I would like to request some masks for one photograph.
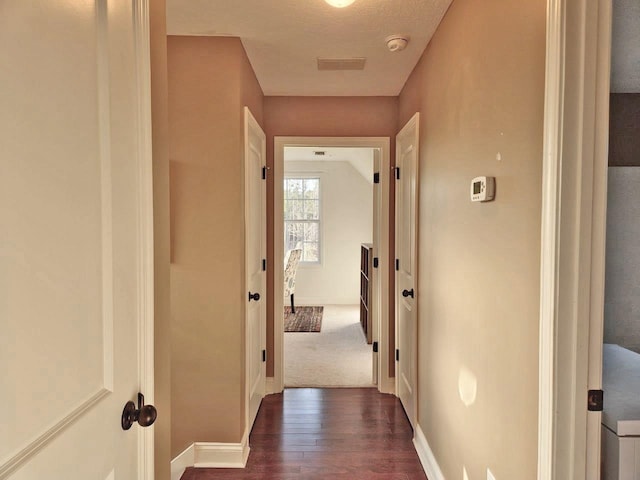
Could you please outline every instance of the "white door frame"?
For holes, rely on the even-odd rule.
[[[600,413],[587,411],[587,390],[601,388],[604,288],[609,85],[611,30],[611,0],[548,0],[542,215],[539,377],[539,421],[538,480],[594,480],[600,478]]]
[[[140,195],[138,205],[139,228],[138,269],[140,281],[139,308],[139,362],[140,390],[145,396],[146,404],[155,404],[154,361],[155,356],[154,345],[154,296],[155,292],[154,261],[153,172],[152,134],[150,31],[149,0],[133,0],[133,6],[136,60],[137,106],[137,121],[139,181],[138,191]],[[140,429],[138,444],[139,480],[153,480],[155,476],[155,457],[154,426]]]
[[[376,148],[381,152],[380,185],[379,191],[381,196],[379,216],[380,236],[380,245],[375,246],[374,255],[379,258],[379,267],[377,271],[379,282],[374,283],[379,286],[376,295],[379,300],[379,314],[374,316],[374,341],[379,341],[378,366],[378,390],[383,393],[395,393],[394,378],[389,376],[389,317],[388,313],[389,305],[389,213],[390,137],[281,137],[275,136],[274,141],[274,212],[273,216],[274,226],[274,301],[273,305],[274,331],[274,376],[272,382],[268,381],[267,393],[281,392],[284,388],[284,321],[282,313],[284,308],[283,290],[284,274],[282,267],[284,261],[283,228],[284,221],[283,210],[284,148],[298,146],[335,147],[355,147]]]

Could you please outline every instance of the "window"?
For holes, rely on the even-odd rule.
[[[309,263],[320,263],[320,178],[284,178],[284,212],[285,252],[291,249],[298,248],[302,249],[301,261]]]

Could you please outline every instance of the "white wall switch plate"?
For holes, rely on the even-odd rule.
[[[496,480],[495,476],[493,474],[489,468],[487,468],[487,480]]]

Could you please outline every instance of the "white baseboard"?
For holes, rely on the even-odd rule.
[[[310,306],[333,305],[358,305],[360,300],[357,296],[354,301],[354,299],[350,297],[337,298],[333,297],[298,297],[296,294],[295,299],[295,306]],[[290,306],[289,300],[285,298],[284,305],[286,306]]]
[[[196,442],[171,461],[171,480],[179,480],[187,467],[204,468],[245,468],[250,450],[248,442],[248,435],[245,435],[241,443]]]
[[[240,443],[217,443],[195,442],[195,458],[194,467],[199,468],[245,468],[250,449],[247,441]]]
[[[175,458],[171,462],[171,480],[180,480],[186,468],[194,465],[195,461],[194,444],[193,444],[188,447],[181,453]]]
[[[413,441],[414,445],[426,474],[429,480],[446,480],[439,466],[423,432],[419,424],[417,424],[415,430],[415,435]]]

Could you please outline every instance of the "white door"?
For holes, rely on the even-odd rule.
[[[417,231],[416,227],[417,215],[417,183],[419,127],[419,115],[417,112],[396,137],[396,291],[395,295],[396,315],[396,364],[397,392],[410,422],[415,427],[417,403],[417,250]]]
[[[126,402],[134,399],[153,373],[149,363],[142,378],[141,367],[151,356],[140,347],[152,331],[153,292],[147,279],[152,278],[150,168],[143,172],[148,136],[148,119],[139,107],[150,100],[138,90],[146,78],[139,77],[138,58],[148,58],[148,44],[138,43],[134,25],[142,28],[146,20],[131,0],[7,0],[0,3],[0,406],[0,479],[132,480],[153,478],[153,456],[151,428],[144,430],[137,425],[125,432],[121,427],[121,415]],[[143,451],[147,458],[143,463],[138,457]],[[144,392],[151,401],[152,391]]]
[[[247,304],[246,312],[247,410],[247,434],[250,431],[265,393],[266,365],[266,199],[266,180],[266,136],[247,107],[245,107],[245,248]]]

